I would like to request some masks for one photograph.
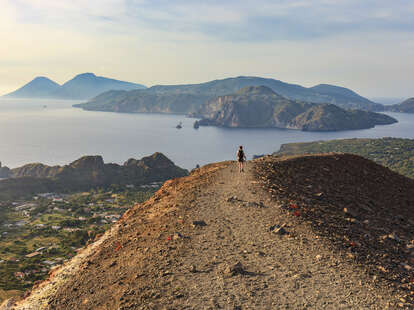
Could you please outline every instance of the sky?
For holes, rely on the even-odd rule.
[[[46,76],[61,84],[80,73],[91,72],[99,75],[148,85],[194,83],[241,75],[268,77],[309,87],[322,83],[327,83],[347,87],[367,97],[414,97],[413,77],[414,67],[414,0],[228,0],[206,0],[202,1],[164,0],[0,0],[0,95],[12,91],[38,76]]]

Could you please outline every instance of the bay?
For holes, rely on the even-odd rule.
[[[376,138],[387,137],[414,138],[414,114],[386,113],[397,119],[399,123],[362,130],[334,132],[306,132],[294,130],[274,129],[235,129],[211,127],[201,127],[197,130],[193,128],[194,119],[179,115],[151,114],[132,114],[84,111],[71,105],[80,101],[70,101],[27,99],[0,99],[0,162],[11,168],[34,162],[39,162],[50,165],[67,164],[85,155],[102,155],[105,162],[112,162],[121,164],[129,158],[141,158],[156,152],[162,152],[179,166],[189,169],[212,162],[234,159],[238,146],[243,145],[249,160],[255,154],[268,154],[278,150],[281,144],[293,142],[307,142],[321,140],[351,138]],[[175,129],[178,122],[182,122],[183,129]]]

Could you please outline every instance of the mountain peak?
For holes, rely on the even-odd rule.
[[[96,78],[97,76],[93,73],[81,73],[83,74],[79,74],[74,77],[74,79],[83,78]]]
[[[95,156],[84,156],[71,163],[70,166],[74,168],[77,168],[86,170],[98,168],[102,168],[104,166],[104,162],[102,156],[97,155]]]
[[[38,76],[34,78],[31,82],[38,81],[52,81],[52,80],[45,76]]]
[[[142,89],[147,88],[143,85],[122,81],[95,75],[94,73],[86,72],[75,76],[74,78],[61,85],[58,84],[44,76],[38,76],[22,87],[11,93],[5,95],[5,97],[22,98],[47,98],[70,99],[89,99],[107,91],[114,90],[129,90]]]
[[[44,76],[37,76],[27,84],[13,92],[5,95],[5,97],[26,98],[34,98],[32,97],[44,98],[48,97],[50,93],[54,91],[60,87],[60,85],[48,78]]]
[[[22,87],[25,87],[35,85],[35,86],[42,85],[42,86],[44,85],[48,87],[59,87],[60,85],[45,76],[38,76],[34,78],[34,79],[24,86]]]

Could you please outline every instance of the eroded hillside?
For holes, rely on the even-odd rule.
[[[107,188],[114,184],[117,185],[141,185],[153,182],[162,182],[171,178],[184,176],[188,174],[188,171],[177,166],[163,154],[158,152],[138,160],[133,158],[129,159],[122,165],[111,163],[106,164],[101,156],[84,156],[67,165],[61,166],[50,166],[39,163],[28,164],[21,167],[7,170],[9,172],[8,179],[0,180],[0,199],[17,199],[34,195],[39,193],[50,192],[69,192],[89,190],[95,188]]]
[[[225,162],[206,166],[193,172],[190,176],[166,182],[153,198],[133,208],[107,233],[51,276],[51,280],[41,285],[25,300],[14,307],[10,305],[1,309],[270,309],[381,309],[410,308],[412,300],[413,232],[409,228],[413,219],[414,197],[414,182],[368,160],[352,155],[325,155],[301,157],[268,157],[248,163],[246,173],[238,173],[234,162]]]

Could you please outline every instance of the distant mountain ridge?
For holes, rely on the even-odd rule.
[[[21,167],[12,169],[8,171],[8,179],[0,180],[0,199],[30,195],[41,192],[68,192],[84,190],[88,190],[100,187],[104,188],[113,184],[122,185],[132,184],[137,185],[147,184],[153,182],[161,182],[173,178],[187,175],[188,171],[177,166],[169,159],[161,153],[154,153],[153,155],[145,157],[140,160],[134,159],[129,159],[122,165],[115,164],[111,163],[105,164],[101,156],[85,156],[67,165],[61,166],[50,166],[39,163],[28,164]]]
[[[414,113],[414,97],[412,98],[410,98],[398,104],[387,106],[384,108],[388,111],[395,112],[410,113]]]
[[[92,73],[84,73],[76,76],[62,85],[60,85],[45,77],[37,77],[26,85],[11,93],[5,95],[5,97],[16,98],[40,98],[63,99],[89,99],[109,90],[123,90],[146,89],[144,85],[121,81],[104,77],[98,76]]]
[[[321,84],[308,88],[322,94],[329,95],[330,95],[336,98],[336,100],[345,102],[348,100],[354,100],[355,102],[359,102],[364,103],[369,106],[373,106],[373,110],[375,106],[372,101],[368,99],[361,96],[355,92],[349,89],[342,87],[326,84]],[[381,107],[378,106],[379,110]],[[330,102],[333,103],[335,102]]]
[[[275,92],[289,99],[317,103],[329,103],[334,104],[346,109],[361,109],[371,111],[383,111],[383,106],[367,99],[346,88],[323,84],[308,88],[299,85],[286,83],[278,80],[267,78],[243,76],[223,79],[198,84],[176,85],[157,85],[144,90],[122,91],[111,91],[103,93],[86,103],[75,105],[86,110],[139,113],[140,112],[177,113],[187,114],[196,112],[203,103],[216,97],[234,93],[247,86],[267,86]]]
[[[61,87],[59,84],[53,81],[46,77],[39,76],[34,79],[17,90],[11,93],[4,95],[4,97],[27,98],[45,98],[49,97],[51,93],[52,93]]]
[[[212,100],[208,101],[202,105],[197,116],[204,118],[198,122],[199,126],[208,125],[227,127],[258,128],[278,128],[297,129],[307,131],[329,131],[346,130],[370,128],[376,125],[396,123],[396,120],[386,115],[360,110],[345,110],[333,104],[321,104],[290,100],[274,92],[269,88],[265,86],[254,87],[250,86],[242,89],[234,94],[222,96]]]

